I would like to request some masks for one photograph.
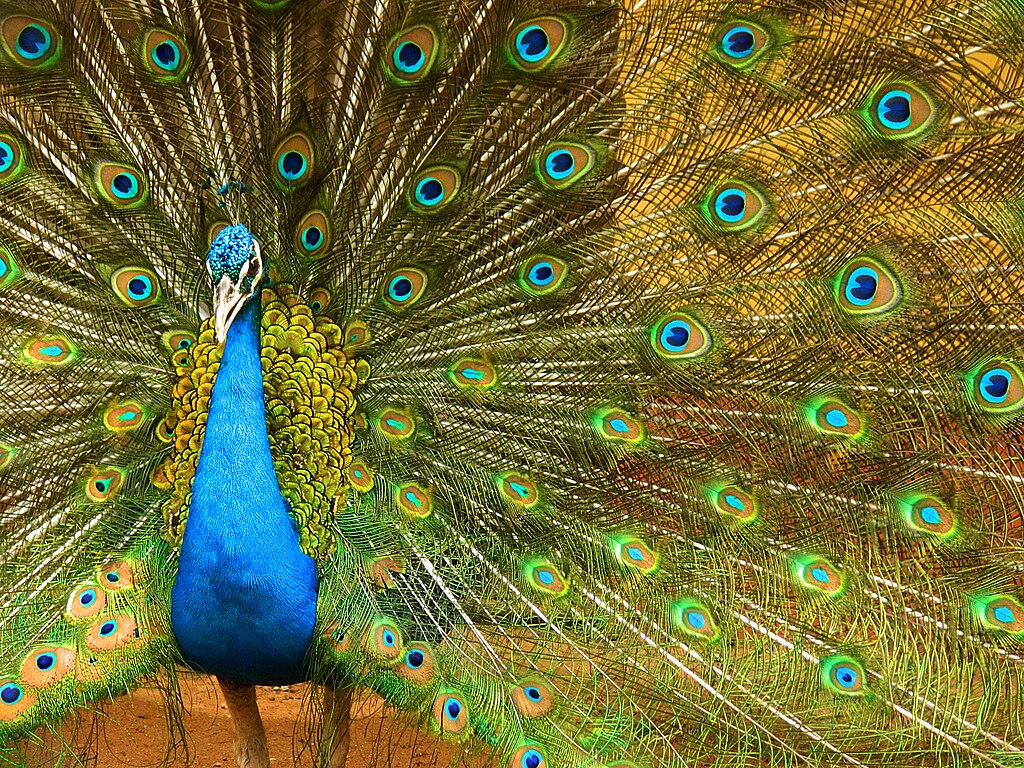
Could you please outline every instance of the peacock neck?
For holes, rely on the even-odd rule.
[[[303,679],[305,657],[313,632],[317,586],[316,565],[299,547],[298,533],[279,488],[268,438],[261,367],[260,303],[258,294],[244,307],[228,330],[215,382],[179,556],[179,570],[172,593],[172,623],[180,648],[188,661],[214,675],[242,684],[285,684]]]

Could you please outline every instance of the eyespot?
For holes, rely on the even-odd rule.
[[[346,471],[346,475],[350,486],[355,490],[362,493],[367,493],[373,489],[374,485],[374,475],[369,469],[364,461],[357,459],[353,459]]]
[[[331,230],[329,222],[323,211],[315,210],[306,214],[297,226],[295,236],[296,248],[300,254],[313,257],[321,255],[326,252],[330,245],[331,237]]]
[[[515,472],[504,472],[494,478],[499,491],[506,502],[522,508],[529,509],[535,507],[539,501],[539,491],[537,486],[530,478]]]
[[[736,69],[745,69],[750,67],[766,52],[770,37],[768,33],[762,26],[749,21],[732,21],[720,28],[715,37],[715,52],[718,60]]]
[[[700,601],[693,599],[685,599],[673,604],[671,612],[674,626],[680,631],[692,638],[703,640],[716,640],[720,635],[720,630],[711,611]]]
[[[753,227],[762,220],[768,209],[767,201],[763,194],[747,183],[739,181],[730,181],[712,189],[705,203],[705,213],[711,223],[715,226],[728,231],[740,231]]]
[[[0,680],[0,722],[12,722],[33,706],[36,701],[35,695],[24,688],[14,680]]]
[[[1024,407],[1024,378],[1019,367],[1014,363],[1007,360],[996,359],[979,368],[969,377],[970,391],[974,403],[983,410],[992,413],[1012,413]]]
[[[100,568],[97,574],[97,580],[101,587],[108,591],[120,592],[132,589],[136,586],[135,575],[135,570],[129,562],[123,561],[115,561]]]
[[[175,78],[183,74],[187,67],[188,61],[187,50],[179,37],[163,30],[151,30],[146,37],[143,46],[143,62],[150,73],[158,77],[167,78]]]
[[[151,270],[138,267],[127,267],[116,270],[111,278],[111,285],[117,295],[126,305],[137,308],[146,306],[157,300],[160,295],[160,288],[158,279],[155,273]]]
[[[475,358],[462,358],[448,370],[448,378],[463,390],[478,391],[486,391],[497,385],[497,378],[495,370],[488,362]]]
[[[19,143],[9,136],[0,134],[0,183],[12,179],[18,175],[24,167],[23,154]],[[2,284],[3,275],[0,271],[0,284]]]
[[[352,348],[358,347],[368,342],[370,338],[370,333],[366,324],[358,319],[349,323],[345,331],[345,348]]]
[[[434,212],[442,209],[451,203],[461,188],[461,177],[459,172],[454,168],[447,166],[439,166],[422,171],[414,178],[410,191],[410,203],[414,209],[423,212]]]
[[[656,354],[663,359],[670,362],[680,362],[697,358],[706,354],[711,348],[712,342],[711,337],[705,327],[689,314],[681,312],[673,312],[661,318],[649,331],[650,342]]]
[[[9,16],[0,23],[0,31],[4,47],[8,55],[19,65],[36,68],[50,65],[56,61],[61,47],[61,39],[52,25],[40,19],[24,16]]]
[[[851,314],[874,314],[884,312],[896,307],[902,299],[902,291],[896,277],[883,265],[874,259],[866,257],[859,257],[850,261],[839,274],[835,287],[835,295],[841,308]]]
[[[542,748],[535,746],[523,746],[516,750],[513,754],[509,762],[509,768],[549,768]]]
[[[420,25],[408,29],[396,36],[390,43],[385,61],[388,71],[394,80],[400,84],[408,84],[420,81],[428,75],[434,63],[439,49],[437,35],[430,26]]]
[[[13,457],[16,451],[11,446],[0,444],[0,469],[6,466]]]
[[[395,491],[395,501],[398,507],[410,517],[420,519],[428,517],[432,511],[432,502],[430,490],[416,483],[410,482],[399,485]]]
[[[397,675],[417,685],[424,686],[429,685],[434,679],[435,662],[433,653],[428,645],[421,643],[412,643],[408,646],[402,661],[394,666],[394,670]]]
[[[757,499],[744,490],[734,485],[727,485],[720,488],[710,490],[713,502],[718,511],[732,521],[744,524],[751,523],[759,517],[760,507]]]
[[[147,415],[145,411],[139,404],[132,401],[112,405],[104,412],[104,424],[107,429],[116,432],[125,432],[133,430],[141,426]]]
[[[798,558],[794,561],[795,572],[799,582],[805,589],[833,597],[839,596],[846,588],[846,578],[843,572],[825,558],[809,556]]]
[[[513,65],[522,70],[529,72],[540,71],[550,66],[564,48],[568,39],[568,28],[564,21],[555,17],[540,17],[519,23],[512,30],[508,39],[509,58]]]
[[[403,309],[413,305],[421,298],[427,286],[428,278],[426,273],[416,268],[408,267],[395,270],[385,279],[383,297],[388,306],[398,309]]]
[[[828,688],[837,694],[845,696],[863,696],[868,692],[866,686],[866,673],[863,666],[856,660],[848,656],[840,655],[835,655],[822,658],[819,663],[822,682]]]
[[[323,637],[327,640],[333,651],[338,654],[345,654],[352,648],[352,634],[339,626],[337,623],[333,623],[324,633]]]
[[[904,82],[886,85],[876,90],[870,100],[867,109],[867,120],[869,125],[881,137],[891,139],[901,139],[912,138],[928,131],[934,124],[937,110],[931,97],[920,88],[913,84]]]
[[[599,410],[592,416],[591,421],[596,433],[602,438],[613,443],[624,443],[630,445],[637,445],[643,442],[646,437],[646,432],[644,427],[641,423],[625,412],[619,409],[612,408]]]
[[[331,305],[331,293],[325,289],[317,288],[311,291],[309,299],[309,306],[315,315],[321,315]]]
[[[110,203],[118,207],[127,209],[139,206],[146,200],[146,188],[139,173],[135,170],[123,165],[106,163],[99,166],[97,174],[97,179],[99,190],[104,198]]]
[[[71,362],[77,358],[77,349],[64,337],[55,336],[31,340],[23,350],[23,355],[26,362],[33,366],[60,366]]]
[[[556,695],[552,688],[543,681],[536,678],[528,678],[513,689],[512,694],[513,703],[520,714],[526,717],[537,717],[545,715],[554,708],[556,701]]]
[[[461,695],[450,691],[440,693],[435,699],[432,709],[432,724],[443,736],[452,737],[458,737],[467,733],[468,719],[468,712],[466,704]]]
[[[118,614],[118,615],[102,617],[91,626],[86,635],[85,644],[88,649],[95,652],[102,652],[114,650],[136,642],[141,638],[142,632],[134,618],[126,614]]]
[[[634,538],[625,538],[613,540],[614,550],[617,558],[622,565],[648,574],[653,573],[658,569],[660,558],[659,554],[640,539]]]
[[[839,401],[831,399],[827,399],[812,405],[809,409],[808,414],[811,425],[817,430],[822,433],[857,439],[863,437],[866,432],[866,423],[859,413]]]
[[[173,330],[164,333],[162,338],[166,348],[172,353],[189,350],[196,344],[196,337],[193,333],[183,330]]]
[[[1007,633],[1016,636],[1024,636],[1024,607],[1018,599],[1011,595],[997,595],[979,598],[975,602],[982,625],[989,629]]]
[[[403,655],[403,641],[401,633],[396,626],[387,621],[378,621],[369,630],[364,645],[365,650],[375,659],[386,662],[394,662]]]
[[[73,669],[75,657],[73,648],[62,646],[44,646],[33,649],[25,658],[20,669],[19,676],[22,681],[28,685],[38,689],[45,688],[62,679]]]
[[[563,283],[568,274],[568,268],[566,262],[558,258],[542,254],[538,254],[531,257],[522,263],[518,271],[517,281],[520,288],[530,296],[535,297],[543,296],[551,293],[558,289]]]
[[[933,497],[927,496],[916,496],[900,500],[900,511],[908,527],[917,532],[931,535],[939,539],[950,539],[959,532],[959,523],[955,514],[952,509],[941,501]]]
[[[116,468],[109,468],[98,470],[87,478],[85,487],[87,496],[91,501],[99,503],[107,502],[115,498],[124,480],[124,473]]]
[[[569,582],[555,566],[546,560],[541,559],[524,562],[524,572],[528,584],[539,592],[551,597],[561,597],[569,591]]]
[[[94,584],[86,584],[77,588],[69,597],[66,609],[66,613],[69,619],[78,621],[94,617],[105,607],[107,600],[105,593]]]
[[[299,185],[308,181],[312,175],[314,164],[314,156],[312,144],[306,135],[300,132],[296,132],[283,139],[278,145],[273,155],[271,164],[275,180],[287,188]]]
[[[0,288],[6,287],[14,282],[20,275],[20,269],[12,254],[4,248],[0,247]]]
[[[536,171],[539,179],[546,186],[553,189],[564,189],[578,182],[595,164],[595,153],[590,148],[580,144],[561,142],[546,147],[538,157]]]
[[[415,422],[409,412],[393,408],[385,410],[375,418],[377,427],[385,436],[399,440],[404,440],[412,437],[415,431]]]

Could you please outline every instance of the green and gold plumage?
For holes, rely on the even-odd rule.
[[[190,664],[172,620],[172,595],[224,343],[215,330],[218,239],[229,225],[245,225],[270,266],[257,300],[266,427],[275,476],[302,551],[317,562],[316,617],[304,677],[326,687],[372,689],[399,713],[389,728],[415,727],[509,768],[617,768],[797,766],[1024,766],[1024,1],[1020,0],[768,0],[712,3],[705,0],[0,0],[0,766],[76,764],[61,721],[138,685],[162,685],[175,718],[175,670]],[[298,576],[284,569],[265,599],[293,591]],[[387,735],[372,759],[386,765]],[[238,532],[224,526],[224,553]]]

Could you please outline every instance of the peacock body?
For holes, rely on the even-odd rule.
[[[269,767],[251,687],[311,680],[324,690],[321,762],[342,766],[349,692],[371,689],[412,725],[510,768],[810,765],[1024,767],[1024,337],[1024,4],[1019,0],[824,0],[709,3],[705,0],[0,0],[0,564],[0,764],[55,765],[77,760],[60,723],[140,685],[162,685],[174,720],[177,668],[217,675],[235,716],[239,765]]]

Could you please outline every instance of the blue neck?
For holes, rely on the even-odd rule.
[[[298,532],[281,495],[272,460],[266,422],[260,354],[260,304],[258,291],[234,320],[228,332],[216,378],[179,558],[179,570],[172,593],[172,626],[185,659],[208,672],[242,684],[285,684],[303,679],[304,658],[313,634],[317,586],[316,565],[298,547]]]

